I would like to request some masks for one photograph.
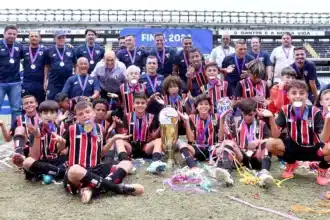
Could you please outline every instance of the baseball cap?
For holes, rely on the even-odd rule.
[[[66,33],[65,32],[61,30],[57,30],[55,33],[55,36],[56,38],[62,36],[66,36]]]

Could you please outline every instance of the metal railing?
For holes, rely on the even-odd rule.
[[[117,23],[115,22],[134,23],[139,23],[141,22],[146,24],[151,23],[184,23],[193,24],[197,23],[203,25],[212,23],[217,24],[243,24],[258,25],[271,24],[284,25],[288,24],[295,25],[313,25],[314,29],[320,26],[325,26],[330,24],[330,13],[303,13],[281,12],[247,12],[243,11],[239,12],[231,11],[187,11],[165,10],[120,10],[88,9],[90,10],[76,9],[75,10],[69,9],[0,9],[0,22],[76,22],[81,23],[85,22],[92,23],[101,22]]]

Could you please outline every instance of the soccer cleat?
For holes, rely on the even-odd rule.
[[[14,153],[13,157],[12,155],[12,160],[13,164],[20,168],[24,167],[23,166],[23,163],[25,159],[25,156],[21,154],[18,153]]]
[[[229,171],[225,169],[217,167],[216,169],[215,167],[214,174],[213,172],[212,177],[217,179],[219,180],[223,180],[226,184],[228,186],[233,186],[234,182],[234,180],[233,180]]]
[[[80,191],[81,202],[84,204],[86,204],[90,202],[92,197],[92,189],[91,189],[87,187],[83,188],[81,188]]]
[[[295,170],[296,170],[299,165],[298,161],[296,161],[296,162],[292,164],[286,163],[286,168],[283,172],[281,176],[285,179],[294,177],[294,175],[293,175]]]
[[[127,195],[140,195],[144,193],[144,187],[142,185],[138,184],[120,184],[119,186],[121,190],[121,193]]]
[[[147,171],[148,173],[157,174],[161,173],[165,171],[166,171],[167,167],[167,164],[165,162],[159,161],[153,161],[149,166],[147,169]]]
[[[257,173],[257,177],[260,179],[259,186],[269,188],[267,187],[271,187],[274,183],[274,179],[268,170],[265,169],[261,170],[261,171]]]
[[[318,168],[317,184],[324,186],[327,186],[329,183],[329,179],[328,181],[327,175],[328,169],[324,169]]]

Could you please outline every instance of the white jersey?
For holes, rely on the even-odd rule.
[[[209,62],[216,62],[218,66],[219,67],[221,68],[222,67],[222,63],[225,57],[230,55],[234,53],[235,53],[235,49],[232,47],[230,47],[226,49],[221,45],[213,49],[211,53],[209,58]]]
[[[289,48],[284,48],[283,46],[279,46],[273,50],[271,54],[270,59],[273,64],[275,63],[274,76],[274,82],[279,82],[281,79],[281,72],[285,67],[289,67],[291,64],[295,62],[294,55],[294,46],[292,46]]]

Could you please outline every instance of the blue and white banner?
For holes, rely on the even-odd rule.
[[[211,30],[205,29],[186,29],[164,28],[125,28],[121,30],[120,35],[123,36],[131,34],[131,35],[135,36],[136,40],[136,46],[155,47],[154,38],[154,34],[159,33],[163,33],[165,37],[165,45],[169,47],[182,47],[181,40],[187,36],[192,37],[193,42],[193,46],[200,49],[201,53],[205,54],[209,54],[212,50],[213,46],[213,35]]]

